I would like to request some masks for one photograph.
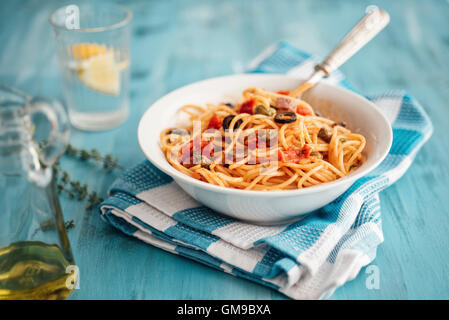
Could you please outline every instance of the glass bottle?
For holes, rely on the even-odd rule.
[[[0,299],[62,299],[70,295],[76,280],[68,267],[74,265],[74,261],[65,228],[52,174],[52,166],[64,151],[69,137],[69,127],[65,110],[57,101],[47,98],[31,98],[15,89],[0,85]]]

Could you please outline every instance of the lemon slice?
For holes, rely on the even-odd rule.
[[[118,95],[120,92],[120,68],[115,61],[113,52],[112,50],[105,53],[101,53],[90,57],[83,61],[82,68],[78,71],[79,77],[83,84],[92,89],[99,92],[112,95]]]
[[[106,53],[112,49],[108,49],[104,43],[100,45],[96,43],[80,43],[78,44],[73,44],[70,48],[70,45],[67,49],[69,53],[69,56],[74,56],[72,57],[76,60],[85,60],[97,55]]]

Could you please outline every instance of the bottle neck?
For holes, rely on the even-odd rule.
[[[30,131],[20,127],[10,127],[8,130],[0,129],[0,174],[4,176],[26,176],[37,184],[43,184],[39,182],[43,180],[48,180],[48,178],[43,178],[42,175],[48,175],[48,173],[44,174],[43,169],[39,160],[39,154],[33,142]]]
[[[30,120],[23,106],[17,103],[6,102],[4,103],[0,103],[0,172],[8,174],[9,173],[15,173],[28,162],[32,161],[33,156],[29,153],[33,144],[32,139]]]

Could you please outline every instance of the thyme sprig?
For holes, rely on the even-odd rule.
[[[40,223],[39,227],[35,229],[32,235],[33,238],[37,233],[40,230],[44,232],[51,231],[56,229],[55,220],[52,218],[45,220]],[[66,231],[73,228],[75,225],[74,220],[69,220],[64,222],[64,227]]]
[[[87,197],[87,202],[86,209],[89,210],[94,208],[104,201],[104,199],[98,195],[96,191],[89,191],[89,187],[86,183],[82,184],[80,181],[71,179],[70,174],[66,171],[61,169],[58,160],[52,167],[58,194],[64,193],[67,194],[70,199],[75,199],[79,201],[84,201]],[[103,155],[96,149],[87,150],[77,148],[70,144],[66,148],[64,155],[75,157],[82,161],[92,160],[96,163],[101,163],[104,170],[123,169],[123,167],[118,164],[118,157],[114,157],[110,154]],[[53,230],[55,227],[53,219],[49,219],[42,222],[39,227],[34,231],[33,237],[39,230],[46,231]],[[65,229],[68,230],[75,226],[74,220],[69,220],[64,222]],[[45,146],[43,141],[38,144],[39,149],[41,149]]]
[[[70,221],[65,221],[64,224],[65,229],[67,230],[71,229],[75,226],[74,221],[75,220],[68,220]]]
[[[64,193],[71,199],[75,199],[79,201],[84,201],[87,197],[87,202],[86,209],[92,209],[102,202],[104,199],[98,195],[96,191],[90,191],[88,185],[77,180],[73,180],[68,172],[61,169],[58,163],[53,166],[53,170],[57,184],[57,189],[59,194]],[[110,154],[103,155],[96,149],[87,150],[74,147],[73,145],[69,144],[65,152],[65,155],[71,156],[83,161],[87,161],[92,160],[96,163],[101,163],[104,170],[110,170],[119,169],[123,170],[123,167],[118,164],[118,157],[115,157]]]
[[[110,154],[107,154],[104,156],[96,149],[87,150],[83,149],[79,149],[69,144],[66,149],[65,154],[71,156],[79,158],[81,160],[92,160],[97,163],[102,163],[104,169],[108,170],[117,169],[123,169],[123,167],[118,164],[118,157],[114,157]]]
[[[70,176],[68,172],[61,169],[56,165],[54,165],[53,170],[57,184],[57,190],[60,195],[63,192],[67,194],[70,199],[76,199],[80,201],[84,200],[89,194],[88,186],[85,182],[83,185],[80,181],[75,180],[71,180]]]

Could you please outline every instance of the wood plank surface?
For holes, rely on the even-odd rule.
[[[370,291],[365,284],[368,275],[364,268],[357,278],[336,291],[332,299],[449,299],[449,281],[447,273],[449,265],[449,172],[447,168],[449,148],[449,1],[385,0],[373,2],[391,13],[391,23],[378,37],[341,68],[356,89],[366,94],[376,94],[392,89],[405,89],[421,102],[433,121],[435,133],[418,155],[413,165],[402,179],[381,194],[383,226],[385,241],[379,248],[374,263],[380,270],[380,289]],[[148,106],[161,96],[178,87],[201,79],[241,72],[250,61],[267,46],[281,40],[286,40],[299,48],[321,56],[326,55],[362,15],[366,6],[374,1],[354,1],[232,0],[140,1],[121,1],[134,12],[132,25],[131,113],[127,121],[116,129],[92,134],[72,129],[71,141],[75,146],[98,149],[102,152],[118,155],[122,166],[130,167],[145,159],[137,144],[136,133],[138,121]],[[285,299],[283,295],[262,286],[231,276],[152,247],[120,233],[101,220],[98,214],[85,211],[85,204],[62,197],[61,201],[66,219],[74,219],[76,226],[68,232],[76,260],[80,270],[80,289],[73,293],[70,299]],[[60,1],[1,1],[0,7],[0,81],[17,87],[33,95],[49,95],[62,99],[59,70],[48,15],[62,3]],[[85,165],[70,159],[62,159],[62,167],[103,195],[116,176],[105,172],[94,165]]]

